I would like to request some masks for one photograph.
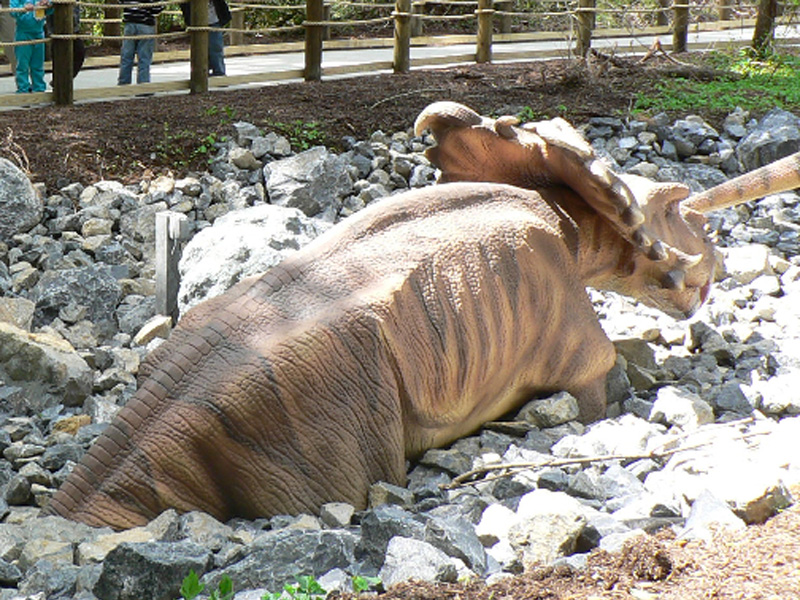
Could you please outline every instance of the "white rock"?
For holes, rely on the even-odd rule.
[[[741,284],[749,284],[762,275],[771,273],[769,259],[770,251],[768,247],[760,244],[752,244],[744,246],[722,248],[724,269],[736,281]]]
[[[515,512],[503,505],[495,503],[490,505],[483,511],[480,522],[476,526],[476,533],[484,547],[488,548],[492,547],[502,540],[506,540],[511,527],[518,522],[519,518]]]
[[[677,426],[684,430],[696,429],[701,425],[714,422],[714,415],[712,407],[697,395],[687,390],[672,386],[660,388],[649,418],[652,422],[664,423]]]
[[[458,568],[456,562],[440,550],[425,542],[408,538],[395,537],[390,540],[386,552],[384,564],[379,573],[383,585],[387,588],[395,584],[412,579],[431,582],[436,581],[454,582],[458,575]]]

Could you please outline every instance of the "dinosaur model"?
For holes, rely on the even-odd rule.
[[[386,198],[350,217],[262,275],[242,281],[224,294],[190,309],[167,340],[141,365],[139,390],[97,440],[51,500],[47,511],[93,525],[126,528],[146,523],[167,508],[204,511],[220,519],[317,511],[325,502],[342,501],[364,508],[369,485],[380,480],[403,485],[407,460],[471,432],[539,393],[567,390],[578,399],[584,422],[604,416],[606,376],[615,359],[613,346],[601,329],[584,286],[618,290],[682,318],[693,313],[707,296],[713,277],[713,245],[703,231],[705,210],[751,198],[755,180],[759,195],[776,189],[770,171],[727,189],[688,199],[685,186],[618,176],[603,164],[576,131],[560,119],[518,127],[511,118],[487,119],[458,104],[436,103],[420,115],[416,130],[431,129],[440,143],[428,155],[442,170],[442,184]],[[800,186],[796,156],[780,186]]]

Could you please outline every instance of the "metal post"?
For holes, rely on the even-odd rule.
[[[477,17],[477,36],[476,59],[476,63],[484,63],[491,62],[492,56],[492,42],[493,26],[492,22],[494,13],[493,4],[493,0],[478,0]]]
[[[407,73],[410,69],[411,8],[411,0],[397,0],[394,16],[394,53],[393,68],[395,73]]]
[[[56,105],[72,105],[74,100],[73,91],[73,40],[60,37],[55,37],[52,41],[52,73],[53,99]],[[57,0],[54,4],[53,27],[53,33],[59,36],[64,35],[69,36],[73,34],[73,0]]]
[[[170,211],[164,211],[156,214],[155,241],[156,246],[155,265],[156,313],[172,317],[173,322],[177,320],[178,314],[177,296],[180,282],[180,278],[178,266],[182,251],[182,242],[188,238],[189,228],[189,221],[186,215]]]
[[[191,18],[190,26],[198,30],[192,29],[190,35],[190,93],[208,92],[209,67],[208,52],[209,45],[208,38],[208,0],[191,0]]]
[[[318,24],[324,20],[324,9],[323,0],[306,0],[306,17],[305,42],[305,62],[304,77],[306,81],[319,81],[321,78],[321,72],[323,37],[323,26]]]

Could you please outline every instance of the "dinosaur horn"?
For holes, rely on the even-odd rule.
[[[772,194],[800,187],[800,151],[784,158],[747,173],[688,198],[681,205],[683,209],[690,209],[701,213],[705,213],[736,205]]]
[[[472,110],[465,106],[454,102],[446,101],[439,101],[431,104],[420,113],[415,122],[414,131],[417,136],[421,135],[425,129],[429,129],[433,130],[436,126],[455,127],[470,127],[480,124],[484,121],[481,116]]]

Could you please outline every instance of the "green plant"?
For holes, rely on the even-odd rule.
[[[326,136],[322,129],[321,124],[316,122],[308,122],[298,119],[287,123],[271,121],[266,121],[265,126],[276,131],[287,138],[295,151],[302,151],[318,145],[324,145],[326,140]]]
[[[193,600],[201,594],[205,588],[205,584],[202,584],[194,570],[190,570],[189,574],[184,579],[179,592],[184,600]],[[234,593],[233,584],[231,578],[227,575],[223,575],[216,590],[213,590],[209,596],[210,600],[232,600]]]
[[[220,125],[226,125],[231,123],[236,116],[236,110],[231,107],[227,106],[220,108],[215,105],[205,109],[204,114],[207,116],[220,116]]]
[[[736,106],[755,112],[764,112],[776,107],[787,108],[800,104],[800,57],[793,55],[783,55],[773,54],[763,60],[746,49],[735,54],[713,53],[707,63],[717,69],[724,69],[729,75],[702,81],[683,77],[661,80],[651,90],[639,93],[634,105],[634,111],[660,112],[665,111],[695,111],[699,110],[726,113]]]
[[[275,592],[264,594],[261,600],[279,600],[285,593],[293,600],[322,600],[327,596],[327,592],[316,580],[313,576],[303,575],[295,575],[296,584],[285,584],[283,592]]]
[[[354,593],[359,594],[368,590],[381,584],[381,579],[378,577],[372,577],[356,575],[352,579],[352,588]]]

